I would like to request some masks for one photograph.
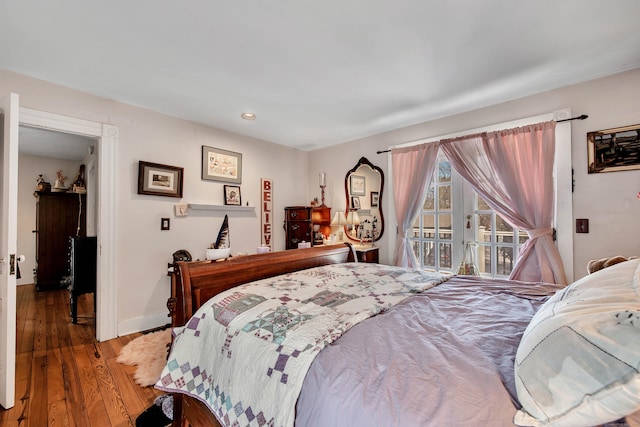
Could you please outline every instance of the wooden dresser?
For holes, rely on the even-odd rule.
[[[37,192],[36,215],[36,227],[34,231],[36,238],[36,261],[37,265],[35,283],[37,291],[56,289],[66,286],[60,282],[63,277],[69,275],[69,238],[77,235],[82,237],[86,235],[86,194],[59,192]]]
[[[285,207],[285,222],[284,226],[286,234],[286,249],[297,249],[300,242],[309,242],[313,245],[312,214],[312,207],[302,206],[293,206],[291,207]]]

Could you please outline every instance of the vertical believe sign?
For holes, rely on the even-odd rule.
[[[272,238],[272,199],[273,189],[272,180],[263,178],[261,180],[261,233],[262,245],[270,247],[271,251],[273,251]]]

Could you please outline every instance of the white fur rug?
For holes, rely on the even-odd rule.
[[[133,377],[140,386],[150,386],[155,384],[158,380],[167,358],[167,345],[171,340],[171,329],[166,329],[141,336],[126,344],[121,350],[116,360],[120,363],[131,366],[136,365],[138,366]]]

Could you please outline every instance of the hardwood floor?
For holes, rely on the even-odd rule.
[[[0,426],[30,426],[34,427],[59,426],[91,427],[96,426],[135,426],[135,418],[152,404],[155,397],[163,393],[151,387],[139,387],[132,378],[136,367],[121,365],[115,360],[121,348],[142,333],[134,334],[99,343],[95,339],[95,319],[93,309],[93,294],[81,295],[78,305],[78,324],[72,324],[69,313],[69,299],[67,290],[37,292],[32,284],[17,287],[17,346],[16,369],[16,402],[13,408],[6,410],[0,407]]]

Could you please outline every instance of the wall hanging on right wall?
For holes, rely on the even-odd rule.
[[[595,173],[621,171],[637,169],[640,169],[640,124],[596,131],[587,133],[588,151],[588,173]]]

